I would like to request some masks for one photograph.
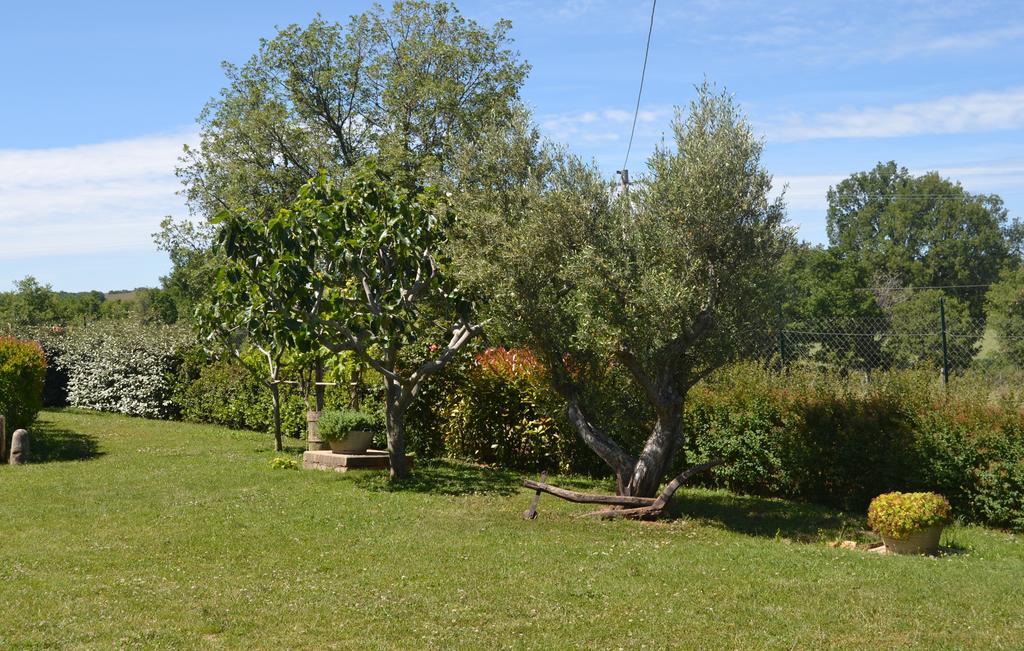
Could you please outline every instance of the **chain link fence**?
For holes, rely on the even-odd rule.
[[[865,372],[906,369],[930,369],[946,377],[971,370],[990,372],[1024,369],[1024,332],[1010,332],[987,323],[985,319],[963,316],[953,319],[948,318],[940,304],[933,315],[924,314],[911,318],[875,317],[819,317],[780,322],[752,340],[751,356],[782,367],[798,364],[835,372]]]

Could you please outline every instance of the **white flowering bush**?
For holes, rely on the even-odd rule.
[[[148,326],[127,322],[105,322],[78,328],[67,332],[57,364],[66,371],[68,378],[68,402],[71,406],[152,418],[167,418],[175,416],[176,407],[172,399],[174,373],[180,362],[179,349],[194,340],[187,330],[169,326]]]

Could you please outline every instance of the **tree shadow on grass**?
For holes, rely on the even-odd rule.
[[[354,482],[359,486],[367,490],[381,492],[408,492],[455,496],[479,494],[508,496],[517,493],[521,482],[521,474],[458,461],[441,459],[417,461],[409,479],[394,482],[390,481],[385,473],[355,473]]]
[[[102,455],[97,440],[93,437],[56,426],[52,423],[45,420],[38,420],[30,430],[30,464],[91,459]]]
[[[669,516],[693,518],[712,526],[718,526],[751,536],[781,538],[802,542],[820,542],[844,539],[863,541],[869,540],[864,518],[826,508],[821,506],[778,499],[729,494],[725,492],[702,490],[678,491],[669,508]]]

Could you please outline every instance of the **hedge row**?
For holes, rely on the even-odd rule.
[[[869,382],[798,371],[782,376],[754,365],[740,365],[721,373],[692,392],[686,415],[691,459],[699,460],[722,455],[731,462],[709,476],[708,483],[741,492],[802,499],[848,509],[863,510],[873,496],[890,491],[938,491],[947,497],[962,518],[991,525],[1024,530],[1024,420],[1017,395],[997,399],[989,395],[985,383],[969,376],[954,380],[946,391],[930,373],[904,372],[877,375]]]
[[[25,334],[38,341],[50,361],[45,388],[48,406],[70,406],[143,417],[185,420],[259,431],[272,431],[273,422],[270,392],[262,382],[235,360],[212,358],[187,330],[170,326],[143,325],[126,322],[113,324],[101,322],[80,327],[34,330]],[[305,430],[306,401],[295,385],[282,385],[282,430],[287,435],[300,438]],[[328,390],[328,405],[340,405],[349,398],[340,391]]]
[[[179,417],[187,421],[218,424],[238,429],[269,432],[273,431],[272,399],[268,387],[238,362],[231,359],[212,359],[198,345],[178,351],[182,361],[174,378],[173,400]],[[307,402],[299,387],[293,384],[283,384],[280,391],[281,403],[282,431],[284,435],[299,438],[305,435]],[[329,386],[325,392],[326,407],[332,408],[347,406],[348,394]]]
[[[564,473],[599,474],[604,472],[604,465],[579,439],[564,417],[561,401],[549,388],[540,365],[527,350],[489,349],[478,354],[471,360],[449,366],[443,374],[427,385],[407,417],[411,448],[418,454],[430,457],[456,457],[490,465],[531,472],[547,469]]]

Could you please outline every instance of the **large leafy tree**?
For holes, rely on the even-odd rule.
[[[507,20],[487,28],[463,17],[450,2],[397,1],[388,11],[378,5],[343,24],[316,18],[308,26],[290,25],[259,45],[257,52],[243,65],[224,64],[227,84],[200,114],[200,144],[186,150],[178,170],[190,208],[199,221],[164,222],[156,242],[170,254],[174,268],[163,283],[178,302],[178,312],[192,313],[207,297],[217,271],[226,263],[209,247],[213,230],[202,220],[226,211],[250,221],[267,222],[297,198],[300,188],[322,170],[338,179],[369,155],[398,182],[412,187],[449,171],[454,151],[470,147],[479,137],[479,125],[508,114],[529,69],[511,48]]]
[[[692,385],[725,362],[762,323],[780,257],[790,239],[781,200],[769,201],[771,178],[760,164],[762,146],[728,95],[715,93],[705,84],[686,113],[679,113],[673,123],[673,147],[658,149],[649,162],[649,174],[628,192],[613,199],[599,172],[568,155],[542,146],[522,114],[510,129],[498,130],[471,160],[462,176],[467,233],[458,259],[467,282],[490,297],[485,306],[499,335],[513,343],[528,345],[542,358],[582,440],[614,470],[620,495],[653,496],[682,447],[682,401]],[[609,363],[625,368],[633,384],[620,389],[638,391],[650,406],[651,426],[645,441],[635,450],[607,429],[588,400],[589,380]]]
[[[219,284],[237,295],[227,305],[244,305],[250,328],[265,332],[277,345],[311,352],[323,347],[335,353],[350,351],[380,374],[385,388],[388,445],[392,479],[407,476],[405,414],[427,379],[442,369],[481,329],[471,321],[468,303],[463,299],[450,271],[448,235],[453,217],[443,196],[427,188],[408,188],[368,161],[336,181],[323,172],[303,187],[293,203],[266,221],[249,219],[245,214],[222,213],[217,250],[225,259]]]
[[[449,2],[397,1],[389,12],[378,5],[343,24],[316,18],[308,26],[290,25],[271,39],[262,41],[257,52],[243,65],[224,64],[228,84],[200,113],[200,146],[187,149],[178,172],[193,214],[210,217],[224,210],[242,212],[252,219],[269,219],[296,197],[300,187],[322,169],[335,176],[372,154],[380,164],[415,180],[445,172],[453,150],[478,138],[480,123],[508,112],[528,71],[510,48],[509,23],[502,20],[489,29],[465,18]]]
[[[1010,220],[999,196],[968,193],[959,183],[943,178],[933,171],[916,177],[893,162],[879,163],[873,170],[854,174],[828,191],[827,228],[831,249],[843,263],[862,267],[870,277],[880,275],[895,279],[905,286],[987,285],[995,281],[1004,267],[1016,261],[1014,254],[1019,248],[1020,227]],[[975,292],[968,298],[971,315],[981,317],[983,305],[983,293]]]

